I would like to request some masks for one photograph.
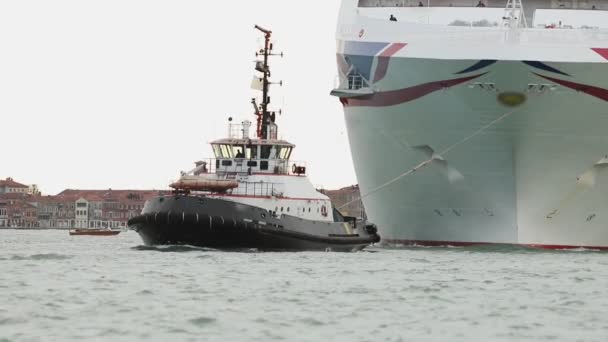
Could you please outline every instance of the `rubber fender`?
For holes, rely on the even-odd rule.
[[[154,213],[153,222],[159,224],[164,224],[168,223],[168,213],[158,212],[156,213]]]
[[[222,217],[218,216],[212,216],[212,229],[220,228],[224,225],[225,221]]]
[[[192,225],[197,224],[197,214],[195,213],[185,213],[183,216],[183,223],[186,224]]]
[[[200,214],[199,212],[198,217],[198,225],[203,227],[206,229],[211,229],[210,224],[212,220],[212,218],[207,214]]]
[[[366,232],[371,235],[376,234],[378,230],[376,225],[374,224],[367,224],[365,227]]]
[[[183,222],[183,212],[169,212],[168,214],[167,212],[168,219],[168,223],[173,224],[182,224]]]
[[[147,218],[145,215],[138,215],[140,216],[136,216],[128,220],[127,223],[129,226],[141,223],[145,223]]]
[[[236,228],[239,229],[247,229],[248,227],[248,223],[242,220],[236,220]]]

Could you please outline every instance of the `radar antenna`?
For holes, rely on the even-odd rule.
[[[273,45],[270,41],[272,31],[263,28],[255,24],[255,28],[264,34],[264,47],[257,52],[256,53],[256,57],[260,56],[264,57],[262,61],[256,61],[255,70],[262,73],[262,78],[257,82],[261,82],[262,100],[260,105],[258,107],[256,100],[252,98],[252,103],[255,109],[255,114],[257,117],[257,136],[261,139],[268,139],[268,127],[275,122],[275,113],[268,110],[268,106],[270,102],[269,91],[269,87],[272,83],[269,79],[271,75],[269,63],[269,57],[278,55],[282,57],[283,53],[276,54],[272,53]],[[282,85],[282,81],[273,84]]]

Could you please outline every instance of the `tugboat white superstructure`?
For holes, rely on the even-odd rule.
[[[269,110],[270,67],[267,59],[272,56],[271,31],[255,26],[265,36],[265,47],[256,54],[264,59],[256,63],[255,69],[262,74],[254,87],[262,91],[261,105],[252,100],[257,120],[255,136],[250,138],[251,121],[244,121],[240,124],[233,124],[230,119],[228,137],[211,142],[215,158],[197,162],[194,169],[181,175],[179,179],[170,185],[174,190],[174,194],[155,198],[146,202],[142,214],[128,221],[130,228],[138,232],[146,244],[185,244],[215,248],[255,248],[263,250],[318,250],[351,251],[359,250],[379,240],[375,226],[357,218],[343,216],[333,207],[329,198],[316,190],[306,176],[306,167],[299,163],[290,162],[290,157],[295,145],[278,138],[275,112]]]
[[[377,224],[385,242],[430,245],[466,245],[482,243],[520,244],[553,248],[588,247],[608,249],[608,1],[543,0],[343,0],[337,31],[337,56],[341,84],[331,92],[342,101],[355,167],[368,217]]]

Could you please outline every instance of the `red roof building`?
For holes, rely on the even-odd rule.
[[[30,187],[28,186],[14,181],[12,178],[9,177],[4,180],[0,180],[0,194],[15,193],[28,193]]]
[[[162,193],[154,190],[83,190],[67,189],[55,196],[43,197],[38,206],[38,218],[40,226],[47,228],[126,228],[128,219],[139,214],[143,208],[145,201]]]
[[[20,193],[13,192],[9,193],[0,194],[0,227],[30,228],[34,228],[38,226],[37,213],[37,207],[34,196],[31,196],[26,193]]]

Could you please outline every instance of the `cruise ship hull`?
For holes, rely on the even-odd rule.
[[[338,64],[343,74],[357,69],[370,83],[374,94],[348,96],[347,90],[341,96],[355,168],[368,217],[377,224],[384,242],[427,245],[516,244],[555,248],[589,247],[608,248],[608,85],[608,65],[598,51],[586,48],[595,57],[583,62],[508,58],[450,58],[446,55],[425,57],[419,54],[395,53],[407,49],[408,44],[338,41]],[[514,49],[525,49],[515,44]]]

